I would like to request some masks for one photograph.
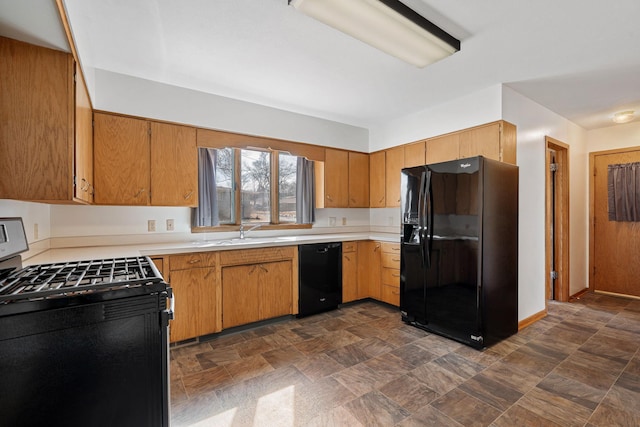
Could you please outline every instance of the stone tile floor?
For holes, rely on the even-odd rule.
[[[586,294],[571,303],[549,303],[547,317],[522,330],[516,335],[483,351],[479,351],[402,323],[397,309],[371,301],[350,305],[334,311],[301,319],[291,319],[220,337],[194,345],[171,350],[171,405],[173,426],[585,426],[640,426],[640,301],[594,294]]]

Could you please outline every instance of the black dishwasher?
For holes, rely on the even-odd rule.
[[[324,243],[299,245],[299,311],[298,318],[337,308],[342,301],[342,242]]]

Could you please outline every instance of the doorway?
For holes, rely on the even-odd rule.
[[[590,213],[591,225],[590,229],[589,288],[595,292],[616,294],[640,298],[640,263],[636,260],[640,249],[640,221],[636,218],[620,218],[617,211],[619,198],[616,192],[620,189],[628,192],[626,197],[632,197],[638,190],[628,186],[630,181],[617,179],[615,172],[618,168],[633,167],[640,162],[640,147],[629,148],[590,153],[590,164],[591,176]],[[610,190],[615,201],[609,202]]]
[[[546,259],[546,300],[569,301],[569,176],[568,145],[564,143],[547,136],[545,140],[546,144],[546,159],[545,163],[546,171],[545,189],[546,197],[545,233]]]

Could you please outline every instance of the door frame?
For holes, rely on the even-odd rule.
[[[545,301],[550,299],[550,288],[552,265],[552,253],[555,258],[556,270],[558,274],[554,287],[555,300],[564,302],[568,302],[570,297],[570,274],[569,250],[570,246],[569,225],[569,145],[551,137],[545,135],[545,273]],[[556,175],[556,185],[555,200],[556,216],[554,233],[556,237],[553,243],[551,239],[552,218],[550,214],[552,210],[551,183],[549,176],[550,162],[547,153],[549,149],[556,151],[556,161],[558,168]]]
[[[595,291],[594,272],[595,267],[594,263],[595,247],[595,243],[594,239],[595,233],[595,178],[596,174],[595,163],[596,156],[602,155],[617,154],[632,151],[640,151],[640,146],[632,146],[630,147],[607,150],[593,152],[589,152],[589,253],[588,268],[589,272],[588,283],[588,287],[589,291]]]

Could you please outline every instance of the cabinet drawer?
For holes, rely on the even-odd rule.
[[[222,266],[233,265],[252,264],[293,259],[295,247],[271,247],[269,248],[224,251],[220,253],[220,262]]]
[[[382,252],[389,253],[395,253],[399,255],[400,253],[400,243],[395,243],[383,242],[382,245]]]
[[[351,252],[356,252],[357,242],[343,242],[342,245],[342,252],[344,253]]]
[[[400,284],[400,269],[384,268],[382,270],[382,281],[383,285],[387,285],[397,287],[399,288]]]
[[[400,292],[399,288],[393,286],[383,285],[381,291],[381,299],[382,301],[392,305],[399,306]]]
[[[171,271],[200,267],[214,267],[216,264],[217,253],[213,252],[203,252],[199,253],[195,253],[182,255],[172,255],[169,259],[169,267]]]
[[[400,254],[398,253],[384,253],[384,252],[380,255],[382,255],[382,266],[386,268],[400,269]]]

